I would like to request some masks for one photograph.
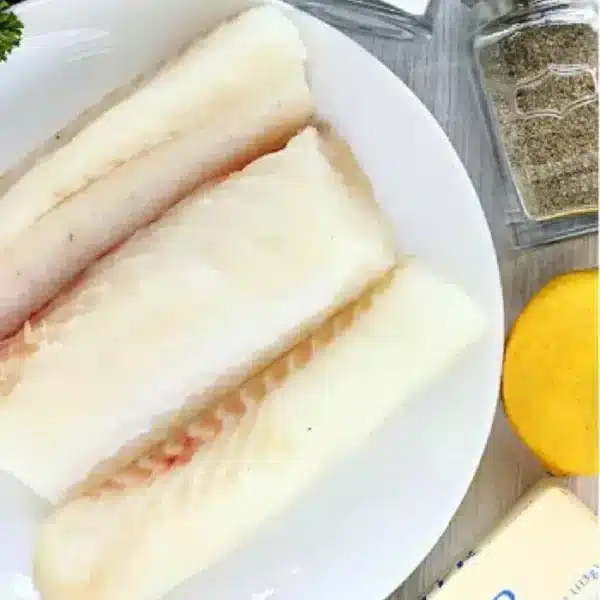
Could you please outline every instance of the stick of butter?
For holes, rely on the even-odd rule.
[[[548,480],[538,485],[520,501],[500,527],[463,561],[459,562],[455,571],[423,600],[600,600],[600,532],[596,515],[568,490]]]

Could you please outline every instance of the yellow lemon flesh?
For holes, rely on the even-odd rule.
[[[598,473],[598,270],[572,272],[555,278],[533,298],[515,324],[508,340],[505,358],[503,382],[503,398],[506,413],[516,432],[554,475],[594,475]]]

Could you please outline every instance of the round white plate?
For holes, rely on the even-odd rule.
[[[309,77],[320,113],[332,122],[351,144],[374,185],[378,199],[395,221],[401,249],[419,256],[469,292],[488,313],[488,334],[449,375],[400,411],[374,438],[280,517],[266,524],[244,547],[211,570],[192,579],[168,596],[170,600],[192,600],[202,597],[224,600],[332,600],[382,600],[408,576],[440,537],[465,494],[483,452],[496,407],[504,333],[502,297],[496,257],[484,215],[467,174],[442,130],[412,92],[378,61],[346,37],[311,17],[291,11],[309,48]],[[143,0],[35,0],[20,9],[31,37],[6,65],[0,66],[0,170],[57,130],[106,91],[120,85],[220,19],[249,4],[251,0],[171,0],[153,3]],[[0,513],[0,581],[3,600],[32,599],[16,570],[25,570],[29,557],[14,558],[15,548],[29,548],[19,536],[29,536],[30,527],[16,527],[14,514]],[[74,40],[88,44],[77,60],[68,62]]]

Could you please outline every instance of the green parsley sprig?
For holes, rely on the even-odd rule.
[[[0,0],[0,62],[6,61],[9,55],[14,49],[20,45],[23,32],[23,24],[16,14],[10,11],[8,2]]]

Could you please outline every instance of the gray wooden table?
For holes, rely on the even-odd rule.
[[[480,196],[495,242],[501,267],[505,296],[507,328],[511,324],[526,302],[544,283],[561,272],[597,265],[598,249],[596,236],[578,239],[533,251],[517,252],[510,249],[502,211],[502,198],[505,191],[475,97],[470,87],[466,37],[474,26],[472,12],[461,6],[460,0],[444,0],[437,19],[435,37],[426,44],[401,44],[364,38],[358,40],[386,64],[411,87],[436,117],[449,136],[465,165]],[[537,461],[511,432],[499,407],[491,438],[479,470],[463,503],[450,526],[431,554],[393,596],[393,600],[419,600],[435,583],[436,579],[442,576],[508,512],[520,494],[545,475]],[[590,506],[597,509],[597,481],[580,479],[568,482]]]

